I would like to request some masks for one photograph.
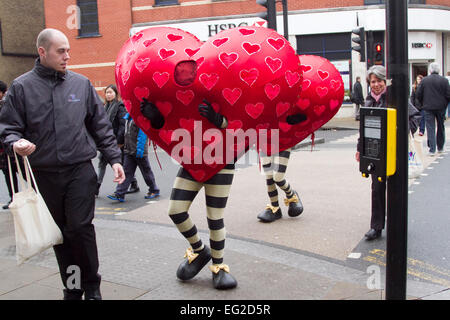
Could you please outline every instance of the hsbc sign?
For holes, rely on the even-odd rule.
[[[426,42],[415,42],[411,44],[412,46],[412,48],[428,48],[428,49],[432,48],[432,43]]]

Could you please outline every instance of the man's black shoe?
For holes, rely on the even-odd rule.
[[[87,300],[102,300],[101,291],[100,293],[100,288],[97,288],[93,289],[86,289],[84,299]]]
[[[379,230],[371,229],[365,234],[366,240],[370,241],[380,237],[382,232],[382,230]]]
[[[140,191],[140,189],[136,181],[132,182],[130,186],[128,191],[126,192],[127,194],[136,193]]]
[[[214,288],[221,290],[231,289],[236,287],[237,286],[237,282],[235,278],[229,273],[229,269],[227,265],[221,264],[223,265],[214,265],[210,266],[210,270],[212,271],[212,279]]]
[[[187,249],[184,257],[186,258],[179,266],[176,275],[181,280],[189,280],[196,276],[205,265],[209,262],[211,258],[210,249],[205,245],[203,250],[197,253],[192,251],[192,247]]]
[[[268,223],[272,222],[281,218],[282,216],[281,208],[277,207],[274,207],[270,205],[267,205],[266,209],[257,216],[258,219],[263,222],[268,222]]]
[[[5,209],[4,210],[10,209],[9,208],[10,203],[11,205],[12,200],[11,200],[1,208]]]
[[[75,289],[68,290],[70,289],[68,289],[64,289],[63,292],[64,295],[63,300],[82,300],[83,292],[83,290]]]
[[[304,209],[301,201],[296,191],[294,191],[294,195],[292,198],[286,199],[285,198],[285,203],[288,207],[289,205],[288,214],[290,217],[294,217],[298,216],[302,213]]]

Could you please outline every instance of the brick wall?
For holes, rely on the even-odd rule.
[[[45,0],[45,7],[46,27],[50,27],[58,29],[62,31],[67,35],[71,47],[69,64],[72,66],[101,63],[114,63],[118,53],[123,44],[128,38],[129,31],[131,27],[131,12],[130,1],[118,0],[98,0],[98,19],[100,36],[96,37],[79,38],[77,29],[71,27],[72,23],[73,12],[69,10],[70,6],[76,5],[76,0]],[[95,87],[104,87],[114,82],[114,66],[107,66],[105,67],[73,68],[72,70],[88,77]]]
[[[17,0],[13,1],[7,0],[0,0],[1,45],[0,60],[0,79],[9,85],[15,78],[31,69],[37,56],[36,43],[36,38],[39,32],[44,26],[44,7],[43,0],[35,0],[30,2],[29,0]]]

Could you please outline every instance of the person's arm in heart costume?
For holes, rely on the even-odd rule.
[[[151,126],[155,129],[161,129],[164,125],[165,121],[164,117],[156,106],[152,103],[147,100],[147,99],[143,98],[143,101],[141,102],[140,109],[143,116],[150,120]]]
[[[291,125],[295,125],[304,121],[307,120],[307,116],[301,113],[297,113],[297,114],[287,116],[286,118],[286,122]]]
[[[198,107],[199,114],[206,118],[214,125],[218,128],[220,129],[224,129],[226,128],[228,124],[227,120],[224,116],[219,113],[217,113],[209,102],[205,99],[203,101],[204,104],[200,104]]]

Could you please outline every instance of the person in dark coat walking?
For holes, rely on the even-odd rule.
[[[436,146],[439,153],[444,152],[445,137],[445,128],[444,124],[446,108],[450,100],[450,85],[448,80],[444,77],[439,75],[440,68],[438,63],[432,62],[429,67],[429,75],[422,80],[417,90],[416,96],[422,107],[425,112],[425,122],[427,134],[427,139],[429,150],[429,155],[432,156],[436,154]]]
[[[5,210],[9,208],[9,205],[12,201],[13,193],[13,189],[11,185],[10,172],[8,164],[8,156],[4,149],[3,145],[0,142],[0,169],[2,170],[5,177],[5,182],[7,186],[10,198],[9,202],[1,207]],[[10,158],[13,184],[16,191],[18,187],[17,176],[16,177],[17,170],[14,158]],[[4,103],[4,98],[6,94],[7,90],[7,84],[0,80],[0,111]]]
[[[362,87],[360,77],[358,76],[354,85],[352,95],[352,102],[355,103],[356,107],[355,112],[355,120],[359,122],[360,116],[360,107],[365,104],[364,103],[364,99]]]
[[[126,192],[131,184],[138,166],[144,179],[149,189],[145,199],[152,199],[160,196],[160,191],[156,183],[155,178],[148,159],[148,139],[146,135],[135,123],[131,116],[127,113],[125,117],[126,122],[125,126],[124,143],[124,169],[126,177],[125,181],[117,186],[115,193],[107,196],[109,199],[124,202]]]
[[[0,113],[0,138],[9,154],[15,152],[21,156],[27,156],[32,167],[39,190],[53,218],[63,234],[63,244],[53,246],[64,288],[64,300],[80,300],[83,295],[86,300],[102,300],[100,289],[101,277],[98,273],[99,265],[95,230],[92,222],[95,210],[95,195],[97,176],[91,161],[100,150],[112,166],[115,176],[114,182],[121,183],[125,178],[121,162],[121,153],[101,101],[95,89],[87,78],[67,69],[70,47],[68,39],[61,31],[54,29],[45,29],[38,34],[37,42],[38,58],[33,69],[15,79],[8,91],[4,105]],[[75,265],[78,270],[79,281],[73,281],[72,276],[76,276],[72,270]]]
[[[105,88],[105,110],[110,121],[112,125],[114,135],[116,136],[117,144],[121,150],[122,154],[122,163],[124,162],[123,155],[124,138],[125,126],[125,116],[127,115],[127,111],[123,103],[119,98],[118,91],[115,85],[111,84]],[[96,195],[98,196],[100,188],[104,178],[108,162],[106,158],[101,154],[99,155],[98,172],[97,188]],[[133,175],[130,187],[127,193],[131,193],[138,192],[139,189],[136,178]]]
[[[423,78],[423,76],[419,74],[416,78],[415,83],[414,81],[413,87],[410,98],[410,102],[420,111],[421,115],[421,117],[419,127],[419,136],[423,136],[425,132],[425,114],[423,109],[422,111],[422,107],[421,104],[417,98],[417,97],[416,93],[419,85]]]

